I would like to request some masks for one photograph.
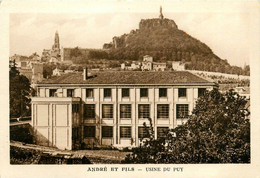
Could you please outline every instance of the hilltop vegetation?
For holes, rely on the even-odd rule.
[[[191,36],[180,30],[171,28],[156,28],[148,28],[140,30],[135,33],[128,35],[122,44],[118,45],[118,47],[111,50],[111,57],[117,59],[121,58],[122,59],[132,59],[136,60],[140,59],[145,55],[149,55],[153,56],[154,60],[157,61],[161,60],[164,61],[168,60],[177,61],[191,61],[192,56],[199,54],[210,55],[217,58],[212,52],[212,50],[203,43],[191,37]],[[125,38],[125,34],[118,38]]]
[[[155,61],[181,61],[185,63],[186,69],[195,70],[201,70],[227,73],[243,75],[250,75],[250,70],[248,65],[243,69],[240,67],[235,66],[231,66],[227,61],[220,58],[212,52],[212,51],[207,45],[196,39],[191,36],[184,31],[180,30],[176,27],[162,25],[157,25],[159,19],[146,19],[148,20],[143,20],[139,23],[146,21],[149,22],[144,26],[140,24],[140,29],[136,30],[133,30],[128,34],[121,35],[120,37],[114,37],[110,45],[104,43],[104,48],[109,48],[108,58],[112,60],[142,60],[143,55],[151,55]],[[169,21],[169,19],[161,19],[161,24],[165,20]]]

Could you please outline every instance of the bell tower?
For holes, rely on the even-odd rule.
[[[53,50],[58,50],[59,52],[60,48],[59,39],[58,31],[57,30],[55,34],[54,45],[52,47]]]

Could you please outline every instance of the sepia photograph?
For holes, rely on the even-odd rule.
[[[50,2],[37,2],[27,3],[24,10],[10,1],[6,1],[6,9],[2,14],[6,13],[8,50],[3,58],[7,56],[9,62],[6,77],[8,106],[6,106],[9,119],[6,132],[8,157],[5,161],[13,171],[13,166],[19,166],[32,165],[52,166],[63,165],[75,165],[73,171],[80,168],[84,176],[93,176],[99,173],[131,173],[148,176],[152,173],[180,176],[186,172],[191,177],[200,177],[190,169],[196,170],[197,166],[203,166],[204,171],[208,165],[212,171],[216,165],[216,170],[232,168],[227,172],[233,172],[241,167],[249,167],[253,173],[249,177],[257,177],[256,171],[251,167],[258,166],[257,155],[252,151],[259,147],[259,127],[254,114],[259,102],[255,102],[258,98],[259,74],[252,74],[259,65],[259,3],[244,1],[211,1],[184,2],[180,1],[133,1],[129,2],[79,1],[75,3],[58,1],[49,7]],[[221,173],[214,175],[226,175],[223,177],[245,177],[238,174],[241,170],[233,175]],[[30,8],[39,6],[39,10]]]

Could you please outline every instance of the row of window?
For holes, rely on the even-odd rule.
[[[50,89],[49,92],[49,97],[56,97],[57,95],[57,89]],[[67,97],[74,97],[74,89],[67,89]]]
[[[185,88],[179,88],[178,91],[178,97],[187,97],[187,89]],[[130,89],[128,88],[122,88],[122,98],[129,98],[130,96]],[[112,96],[111,88],[104,88],[104,98],[111,98]],[[143,98],[148,97],[148,88],[141,88],[140,91],[140,97]],[[86,97],[89,98],[94,98],[94,89],[88,88],[86,90]],[[159,97],[167,97],[167,88],[159,88]],[[67,97],[74,97],[74,89],[67,89]],[[49,95],[50,97],[54,97],[57,90],[58,89],[50,89],[49,91]],[[204,88],[198,88],[198,95],[199,97],[203,95],[206,89]]]
[[[165,119],[169,118],[169,104],[157,104],[157,118],[160,119]],[[189,107],[188,104],[176,104],[176,118],[187,118],[189,113],[188,110]],[[131,119],[132,115],[131,116],[132,111],[131,104],[120,104],[120,118],[127,119]],[[150,118],[150,104],[139,104],[138,107],[138,118]],[[84,118],[87,119],[95,119],[95,104],[85,104],[84,107]],[[113,104],[103,104],[102,107],[102,118],[113,118]]]
[[[120,129],[120,138],[131,138],[132,136],[132,130],[131,126],[121,126]],[[96,126],[85,126],[84,129],[84,137],[87,138],[94,138],[96,134]],[[113,136],[113,126],[102,126],[102,128],[101,132],[102,138],[112,138]],[[149,135],[149,131],[147,128],[143,127],[138,127],[138,138],[147,138]],[[157,127],[157,138],[165,137],[168,129],[170,128],[166,127]]]

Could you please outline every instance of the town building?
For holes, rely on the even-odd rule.
[[[175,71],[184,71],[185,69],[185,64],[180,62],[181,61],[173,61],[172,64],[172,69]]]
[[[153,62],[152,64],[153,66],[153,70],[158,71],[165,71],[166,67],[167,67],[166,64],[166,63]]]
[[[89,146],[100,146],[105,145],[119,147],[132,147],[139,146],[142,137],[146,136],[143,123],[149,124],[148,118],[151,118],[155,131],[155,138],[163,136],[165,130],[173,128],[187,121],[188,116],[194,107],[197,99],[207,89],[211,90],[216,87],[215,83],[211,82],[185,71],[168,71],[160,72],[148,71],[144,72],[140,71],[106,71],[90,73],[85,69],[83,73],[71,73],[49,79],[37,84],[37,97],[32,97],[32,125],[35,131],[37,144],[71,150],[72,149],[82,148],[82,145]]]
[[[153,57],[149,55],[145,55],[144,57],[143,55],[143,62],[153,62]]]
[[[132,61],[131,65],[131,69],[134,70],[140,69],[141,65],[141,63],[136,61]]]
[[[20,73],[22,75],[26,76],[29,80],[33,87],[35,83],[40,82],[43,80],[43,64],[41,61],[40,56],[35,53],[29,57],[18,55],[15,54],[14,56],[10,57],[9,63],[12,65],[15,65]]]
[[[121,64],[121,69],[123,70],[128,69],[129,66],[125,66],[127,65],[124,63]]]
[[[57,68],[57,67],[51,72],[53,72],[52,75],[55,76],[62,76],[60,75],[64,74],[63,70]]]
[[[15,54],[8,59],[12,62],[14,61],[17,68],[20,69],[18,68],[23,68],[27,67],[30,60],[29,59],[27,56],[24,56]]]
[[[166,63],[164,62],[153,62],[153,57],[149,55],[145,55],[144,57],[143,55],[143,60],[141,68],[142,71],[152,71],[150,70],[159,71],[165,71],[167,67]]]
[[[167,67],[166,63],[164,62],[153,62],[153,57],[148,55],[145,55],[142,62],[134,61],[132,61],[131,65],[130,65],[126,63],[122,63],[121,65],[121,69],[124,70],[136,70],[141,69],[143,71],[165,71]]]
[[[132,61],[131,65],[127,65],[126,63],[122,63],[121,65],[121,69],[124,70],[137,70],[141,68],[141,62],[136,61]]]
[[[32,63],[32,67],[31,69],[32,73],[31,80],[32,87],[34,88],[35,84],[42,81],[43,79],[43,63]]]

